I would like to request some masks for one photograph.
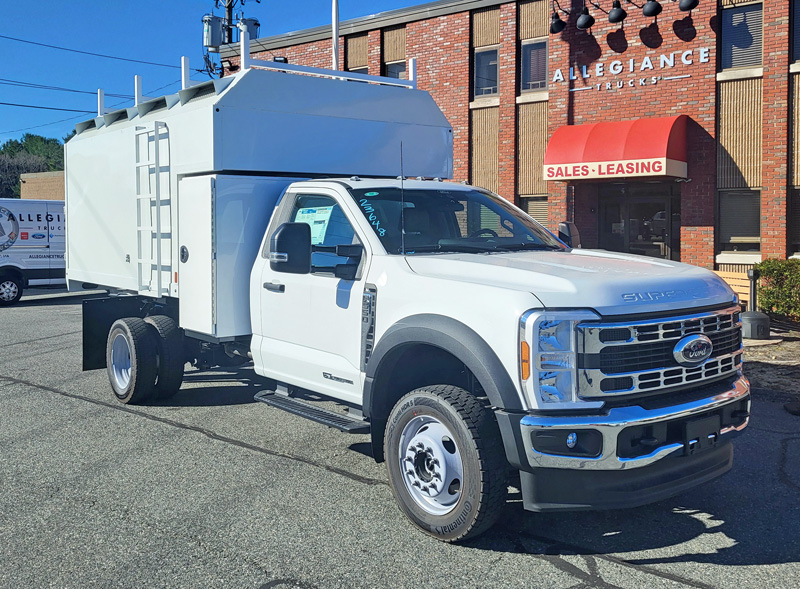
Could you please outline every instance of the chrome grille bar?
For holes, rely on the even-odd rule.
[[[583,323],[578,326],[578,347],[584,363],[578,370],[578,393],[583,398],[603,398],[662,390],[666,391],[691,384],[699,385],[740,371],[742,350],[740,310],[738,306],[701,313],[632,322]],[[656,343],[659,348],[678,343],[682,338],[694,334],[705,334],[723,347],[700,366],[689,368],[677,365],[670,355],[663,354],[663,365],[657,365],[648,354]],[[603,350],[614,353],[630,349],[630,361],[617,364],[618,370],[609,367],[606,361],[603,370],[599,361]],[[630,370],[638,364],[637,352],[641,352],[640,369]]]

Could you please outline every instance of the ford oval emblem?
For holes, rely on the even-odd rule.
[[[713,345],[711,341],[707,336],[699,334],[694,334],[682,338],[675,346],[673,350],[673,355],[678,364],[685,367],[694,367],[698,366],[710,358],[713,350]]]

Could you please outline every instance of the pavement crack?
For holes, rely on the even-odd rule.
[[[10,347],[32,343],[37,343],[46,340],[59,338],[64,337],[69,335],[73,335],[82,333],[82,330],[68,332],[51,336],[43,337],[39,337],[34,339],[18,342],[14,342],[7,344],[0,345],[0,349]]]
[[[99,400],[21,379],[0,375],[0,381],[26,386],[117,411],[132,414],[168,426],[201,434],[211,439],[270,456],[282,458],[309,465],[344,477],[360,483],[373,486],[377,485],[388,486],[388,481],[361,476],[346,470],[319,462],[311,459],[266,448],[225,436],[204,428],[183,423],[170,419],[150,414],[127,406]]]

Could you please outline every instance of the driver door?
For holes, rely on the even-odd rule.
[[[316,252],[312,253],[312,266],[310,274],[293,274],[273,270],[268,263],[264,264],[261,279],[261,325],[262,333],[261,356],[266,375],[281,381],[357,404],[361,404],[361,311],[368,256],[365,249],[360,260],[343,258],[333,253]],[[311,228],[312,246],[363,244],[335,192],[316,189],[312,192],[288,193],[284,197],[291,213],[279,221],[307,223]],[[336,264],[360,264],[355,281],[335,277],[333,271]],[[281,224],[276,222],[273,232]]]

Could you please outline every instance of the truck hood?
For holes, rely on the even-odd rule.
[[[595,250],[574,249],[567,251],[518,252],[503,254],[447,254],[407,256],[406,260],[413,272],[425,276],[530,292],[547,308],[592,308],[604,315],[617,315],[666,311],[721,304],[734,301],[733,291],[714,273],[695,266],[653,258]]]

